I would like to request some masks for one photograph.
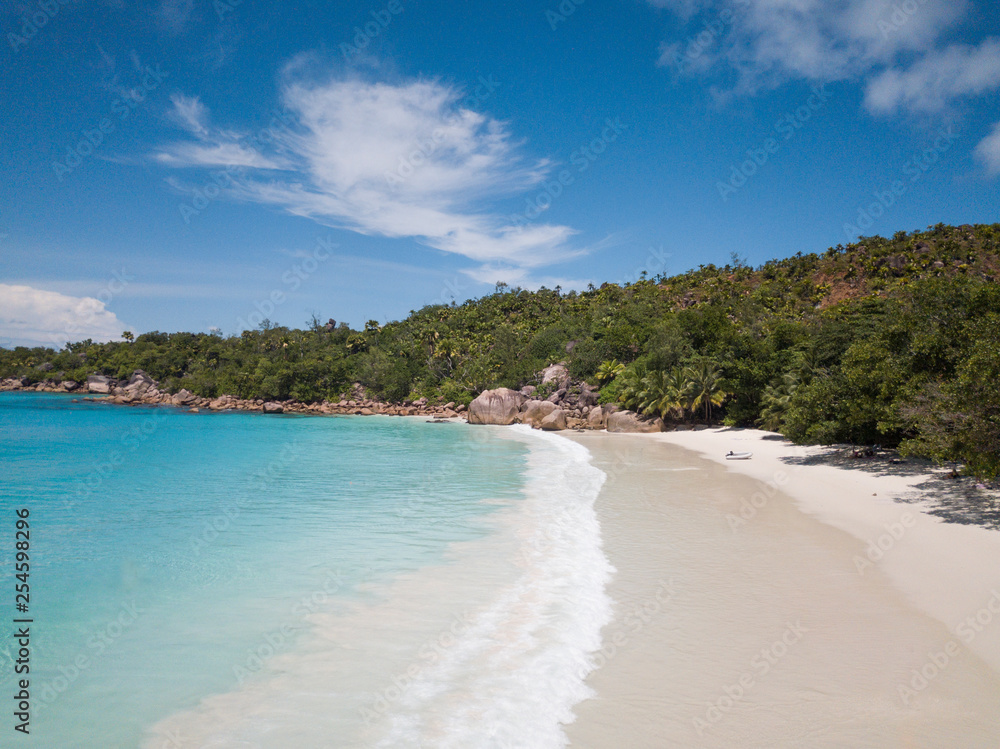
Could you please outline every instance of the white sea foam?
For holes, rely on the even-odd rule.
[[[564,726],[574,721],[573,706],[593,694],[584,682],[601,644],[601,629],[612,619],[611,601],[605,590],[614,570],[604,555],[594,503],[606,475],[591,464],[588,449],[561,437],[516,427],[494,430],[494,436],[521,441],[530,448],[522,499],[510,502],[486,520],[495,530],[486,537],[454,544],[446,564],[415,570],[372,592],[375,596],[308,616],[309,631],[291,649],[271,658],[263,669],[233,691],[205,699],[194,709],[171,716],[153,728],[146,747],[295,747],[493,749],[567,746]]]
[[[525,428],[518,431],[531,445],[524,501],[517,514],[521,574],[476,615],[434,665],[421,671],[387,717],[389,725],[378,746],[395,748],[435,746],[443,749],[479,747],[545,748],[566,746],[563,725],[573,722],[572,706],[593,694],[583,680],[592,667],[591,655],[601,647],[600,629],[611,620],[611,601],[604,589],[614,571],[602,551],[594,502],[606,476],[591,464],[585,447],[556,436],[529,432]]]

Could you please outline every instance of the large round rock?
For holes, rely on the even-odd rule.
[[[545,418],[557,409],[556,404],[548,401],[530,401],[525,404],[523,412],[521,416],[521,421],[532,426],[539,426],[544,418]]]
[[[485,390],[470,403],[468,414],[468,423],[476,424],[509,425],[516,421],[526,397],[519,392],[506,388],[499,388],[494,390]]]
[[[612,414],[607,417],[607,431],[625,433],[643,433],[664,431],[664,422],[659,418],[652,420],[643,420],[635,413],[627,410],[623,410]]]
[[[542,419],[540,423],[540,428],[545,431],[556,431],[565,430],[567,427],[566,412],[562,409],[556,409]]]

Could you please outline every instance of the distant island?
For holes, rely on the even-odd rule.
[[[18,387],[86,381],[93,374],[125,380],[140,369],[167,391],[213,400],[226,396],[247,401],[356,402],[446,404],[460,410],[486,389],[534,387],[534,398],[555,396],[559,389],[672,425],[696,422],[759,427],[780,433],[797,443],[847,443],[898,447],[905,454],[961,463],[974,475],[995,479],[1000,470],[1000,224],[949,226],[940,224],[919,232],[861,238],[858,242],[749,267],[735,252],[726,266],[705,265],[679,275],[646,277],[624,285],[606,283],[579,293],[545,288],[532,292],[498,283],[494,293],[462,304],[430,305],[385,326],[371,320],[360,330],[315,318],[305,330],[281,327],[264,320],[258,328],[232,337],[200,333],[124,333],[120,343],[68,342],[62,350],[21,347],[0,351],[0,376]],[[543,379],[539,374],[557,363],[565,366],[568,377]]]

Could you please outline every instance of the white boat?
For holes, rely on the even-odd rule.
[[[753,453],[748,451],[742,452],[735,452],[731,451],[724,456],[729,460],[744,460],[748,459],[752,457]]]

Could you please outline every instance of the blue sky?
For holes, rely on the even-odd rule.
[[[421,306],[487,294],[496,282],[567,289],[728,261],[734,252],[752,263],[932,224],[1000,222],[1000,17],[993,3],[967,0],[572,0],[512,4],[415,0],[340,3],[184,0],[128,3],[111,0],[12,0],[0,9],[4,117],[0,122],[0,345],[56,344],[84,338],[115,339],[124,331],[238,331],[268,319],[301,328],[313,313],[360,327],[370,318],[385,323]]]

